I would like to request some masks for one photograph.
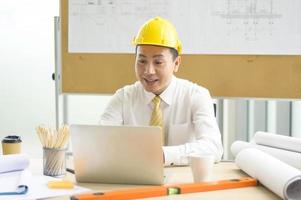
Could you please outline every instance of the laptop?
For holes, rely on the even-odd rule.
[[[71,140],[74,160],[74,165],[75,175],[77,182],[113,183],[126,184],[136,184],[161,185],[164,183],[163,166],[162,136],[160,127],[142,126],[111,126],[89,125],[70,125]]]

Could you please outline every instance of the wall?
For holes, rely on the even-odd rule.
[[[54,42],[53,17],[59,14],[59,5],[58,0],[28,0],[24,1],[0,1],[0,25],[1,29],[0,34],[0,106],[0,139],[9,134],[17,134],[21,136],[23,140],[23,146],[27,153],[35,157],[40,157],[42,152],[41,147],[35,132],[35,127],[41,123],[48,124],[52,126],[55,122],[54,103],[54,83],[51,79],[51,75],[54,70]]]
[[[51,79],[51,75],[54,71],[54,40],[53,17],[59,15],[59,5],[58,0],[28,0],[24,1],[0,1],[0,24],[1,28],[0,35],[0,121],[0,139],[9,134],[19,134],[23,139],[23,145],[25,152],[35,157],[41,157],[42,153],[41,146],[35,132],[35,127],[41,123],[55,127],[55,94],[54,83]],[[282,102],[270,101],[251,102],[244,100],[235,100],[231,100],[219,101],[221,110],[218,110],[218,117],[225,144],[226,150],[234,139],[242,139],[246,140],[251,138],[253,131],[265,129],[274,132],[280,132],[283,134],[291,134],[301,138],[301,101],[292,102],[286,101]],[[67,120],[71,123],[76,123],[97,124],[100,115],[111,96],[91,95],[67,95]],[[231,155],[226,151],[226,158],[231,158]]]

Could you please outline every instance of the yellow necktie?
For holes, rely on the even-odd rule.
[[[164,146],[165,144],[165,137],[164,132],[163,117],[162,112],[160,108],[161,99],[160,96],[155,96],[152,101],[153,105],[153,109],[151,117],[150,124],[152,126],[158,126],[162,128],[162,140]]]

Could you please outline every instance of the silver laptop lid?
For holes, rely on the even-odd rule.
[[[163,159],[162,140],[161,129],[158,127],[116,126],[104,126],[82,125],[71,125],[70,129],[71,133],[71,138],[74,160],[74,164],[76,179],[79,182],[93,182],[110,183],[133,184],[149,184],[158,185],[163,184]]]

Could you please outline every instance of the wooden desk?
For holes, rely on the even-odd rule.
[[[185,199],[190,200],[221,200],[230,199],[253,200],[275,200],[282,199],[262,186],[258,186],[256,187],[250,187],[235,189],[224,190],[207,192],[195,193],[179,195],[174,195],[161,197],[151,198],[146,198],[149,200],[181,200]],[[238,178],[247,176],[244,172],[237,168],[233,162],[221,162],[214,166],[213,179],[216,180]],[[189,167],[171,167],[165,168],[166,182],[169,183],[191,183],[193,179],[192,180],[192,175]],[[113,190],[130,188],[139,187],[146,187],[139,185],[130,185],[108,184],[79,183],[77,185],[89,188],[96,192],[103,192]],[[42,160],[33,160],[30,166],[30,170],[35,174],[42,174]],[[65,178],[69,180],[75,181],[75,178],[73,174],[68,173]],[[59,198],[52,198],[52,200],[69,200],[69,197],[61,197]]]

